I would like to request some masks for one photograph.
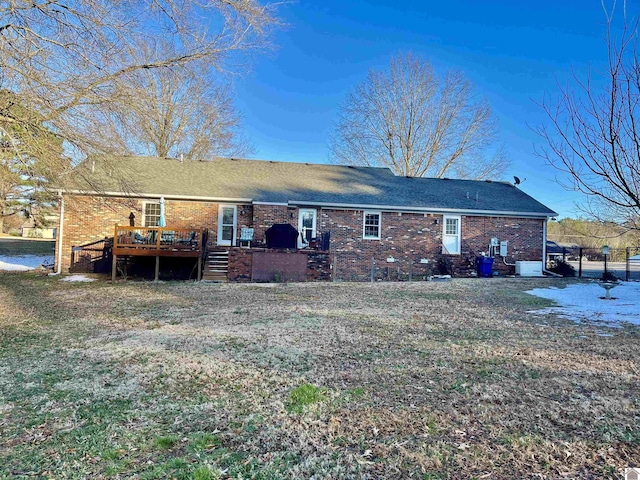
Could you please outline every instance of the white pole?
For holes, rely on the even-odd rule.
[[[56,271],[53,275],[58,275],[61,273],[62,265],[62,259],[63,237],[64,209],[65,205],[63,196],[61,191],[59,191],[58,194],[60,198],[60,217],[58,231],[57,248],[58,246],[57,256],[57,260]]]

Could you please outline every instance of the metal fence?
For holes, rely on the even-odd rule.
[[[577,247],[575,248],[563,248],[562,253],[558,253],[551,255],[551,262],[558,260],[562,260],[574,267],[577,276],[581,278],[601,278],[606,272],[614,275],[621,280],[632,281],[640,281],[640,247],[614,248],[610,248],[607,255],[603,254],[602,249],[594,248]]]
[[[84,273],[88,272],[99,273],[108,273],[111,269],[112,250],[113,238],[103,238],[105,239],[78,246],[72,246],[70,269],[70,273]]]

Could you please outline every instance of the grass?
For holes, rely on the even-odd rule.
[[[305,407],[321,401],[325,398],[326,391],[314,385],[307,383],[293,389],[290,393],[287,408],[290,412],[301,413]]]
[[[33,255],[41,255],[39,256],[49,255],[54,256],[55,240],[36,240],[27,238],[15,237],[0,237],[0,255],[10,256]]]
[[[326,478],[618,478],[625,466],[640,465],[640,395],[637,353],[638,327],[611,328],[612,337],[600,337],[603,327],[528,313],[550,303],[524,293],[541,285],[564,287],[566,280],[467,279],[441,283],[351,284],[284,284],[269,288],[246,285],[214,285],[183,283],[70,284],[30,274],[4,274],[0,276],[0,477],[237,479]]]

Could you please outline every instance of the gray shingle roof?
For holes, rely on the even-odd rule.
[[[331,165],[216,158],[210,161],[190,161],[145,157],[129,157],[108,162],[109,170],[98,160],[92,173],[87,162],[78,170],[87,181],[80,181],[75,189],[84,191],[93,190],[100,192],[123,192],[146,196],[185,197],[315,205],[342,206],[438,211],[450,211],[511,214],[524,214],[530,216],[553,216],[557,214],[509,183],[484,181],[399,177],[386,168],[337,166]]]

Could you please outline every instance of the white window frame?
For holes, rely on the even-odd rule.
[[[220,204],[218,208],[218,222],[217,241],[217,245],[224,246],[235,246],[236,242],[237,231],[238,211],[237,205]],[[231,240],[222,240],[223,230],[223,208],[233,208],[233,232]],[[230,225],[226,224],[228,226]]]
[[[298,214],[298,230],[300,233],[298,237],[298,248],[302,248],[308,245],[308,244],[303,237],[303,217],[304,213],[313,213],[312,224],[312,238],[316,238],[317,234],[317,209],[300,208]]]
[[[461,219],[462,217],[458,215],[447,215],[443,216],[442,247],[442,254],[461,255],[461,240],[462,236],[461,233],[462,228],[461,227],[462,223]],[[457,245],[456,251],[452,251],[448,250],[445,246],[445,237],[457,237]],[[457,234],[447,234],[447,219],[457,220]]]
[[[382,223],[382,211],[363,211],[362,228],[362,238],[365,240],[381,240]],[[367,215],[378,215],[379,219],[378,226],[378,236],[366,236],[366,219]]]
[[[158,220],[156,220],[156,224],[154,225],[147,225],[146,222],[147,219],[146,208],[147,205],[154,205],[152,204],[158,205],[158,209],[160,209],[160,201],[143,201],[142,204],[142,222],[141,226],[144,227],[156,227],[160,216],[160,214],[158,214]]]

